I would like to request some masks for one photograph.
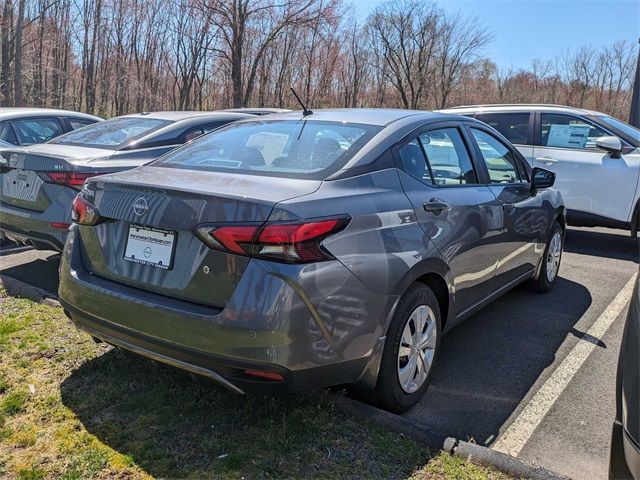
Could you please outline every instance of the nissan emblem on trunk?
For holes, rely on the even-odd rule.
[[[146,199],[143,197],[138,197],[133,204],[133,209],[135,214],[139,216],[140,216],[146,213],[149,207],[148,206]]]

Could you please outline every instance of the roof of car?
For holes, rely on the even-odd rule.
[[[303,120],[326,121],[367,124],[381,126],[386,126],[396,121],[410,117],[419,116],[424,120],[447,118],[449,116],[443,113],[425,111],[401,109],[352,108],[354,109],[344,108],[346,109],[314,109],[312,114],[303,117],[302,111],[294,111],[269,115],[269,120]]]
[[[55,109],[20,107],[0,107],[0,120],[6,120],[25,117],[44,116],[58,116],[94,119],[95,120],[102,120],[102,118],[79,112]]]
[[[209,117],[222,120],[232,120],[244,118],[255,118],[245,114],[233,112],[217,111],[158,111],[156,112],[144,112],[133,114],[124,115],[116,118],[150,118],[163,120],[176,121],[200,117]]]
[[[531,104],[524,103],[520,104],[491,104],[469,105],[452,107],[447,109],[440,110],[440,112],[447,113],[463,113],[501,111],[543,111],[563,113],[569,113],[587,115],[601,115],[603,113],[586,109],[562,105],[548,104]]]
[[[263,107],[255,107],[257,108],[249,107],[244,107],[240,108],[234,108],[222,110],[225,112],[246,113],[254,115],[265,115],[269,114],[278,113],[290,112],[290,109],[275,108]]]

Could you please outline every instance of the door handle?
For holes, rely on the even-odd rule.
[[[538,157],[534,160],[541,162],[549,164],[553,163],[557,163],[558,161],[557,159],[550,157]]]
[[[501,205],[504,212],[511,212],[515,210],[516,206],[514,203],[510,202],[502,202],[502,204]]]
[[[434,198],[429,201],[424,203],[423,206],[425,212],[432,213],[438,215],[443,211],[450,207],[447,203],[440,200]]]

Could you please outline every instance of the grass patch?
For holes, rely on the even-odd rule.
[[[442,478],[495,479],[504,478],[490,471],[442,454],[434,456],[405,437],[344,416],[336,410],[331,397],[322,393],[271,397],[256,395],[237,396],[207,382],[195,384],[184,373],[96,344],[86,335],[75,330],[60,309],[6,296],[0,290],[0,476],[22,479],[58,478],[68,480],[96,478],[358,478],[437,479]]]
[[[27,397],[27,393],[24,391],[15,391],[10,393],[4,398],[0,402],[0,412],[8,416],[14,415],[24,410],[26,402]]]

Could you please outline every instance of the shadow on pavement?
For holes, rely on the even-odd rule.
[[[12,261],[12,256],[0,257],[0,273],[42,289],[56,297],[57,295],[59,279],[58,270],[60,258],[60,254],[56,252],[41,252],[31,251],[39,257],[33,258],[29,258],[23,263],[16,263]],[[26,255],[31,252],[24,252],[20,255]]]
[[[613,230],[606,232],[584,229],[574,229],[567,229],[564,251],[566,252],[629,261],[638,263],[640,255],[640,243],[638,239],[630,237],[629,232],[621,230]]]
[[[547,294],[536,293],[526,284],[517,288],[467,320],[443,337],[439,363],[433,374],[432,382],[425,396],[417,406],[405,415],[407,419],[428,427],[444,437],[451,436],[464,440],[474,439],[480,445],[490,444],[497,436],[500,428],[516,408],[543,371],[554,362],[556,352],[567,336],[575,333],[574,326],[591,304],[592,300],[590,293],[583,285],[560,277],[553,291]]]

